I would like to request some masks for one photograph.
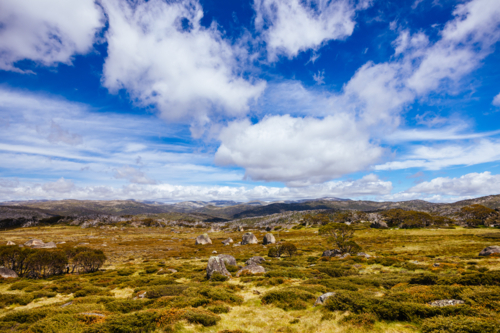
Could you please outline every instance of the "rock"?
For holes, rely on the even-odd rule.
[[[200,235],[196,238],[196,240],[195,244],[197,245],[201,245],[212,244],[212,242],[208,235],[208,234],[204,233],[206,234]]]
[[[239,226],[238,229],[238,231],[242,232],[243,230],[244,232],[244,228],[241,226]]]
[[[265,271],[264,267],[255,264],[251,264],[239,270],[235,275],[239,277],[242,274],[260,274],[265,273]]]
[[[45,249],[53,248],[57,248],[57,245],[53,242],[49,242],[47,243],[46,243],[42,245],[38,245],[32,246],[32,248]]]
[[[173,273],[177,273],[178,271],[176,269],[172,269],[168,268],[165,270],[167,271],[173,274]]]
[[[80,315],[90,316],[105,317],[105,315],[103,314],[92,312],[83,312],[85,313],[80,313]]]
[[[30,240],[25,243],[24,242],[24,246],[26,246],[30,247],[44,245],[44,242],[42,240],[36,239],[32,239]]]
[[[340,259],[344,259],[351,256],[349,253],[346,253],[342,255],[338,255],[338,256]]]
[[[241,246],[241,244],[239,241],[238,243],[234,243],[233,246],[234,247]]]
[[[435,263],[434,262],[433,267],[440,267],[440,263]]]
[[[217,254],[217,251],[215,250],[211,253],[213,254]]]
[[[328,292],[318,297],[314,304],[314,306],[321,305],[323,305],[328,298],[335,295],[335,292]]]
[[[479,254],[479,256],[488,256],[496,253],[500,254],[500,246],[494,245],[493,246],[489,246],[482,250]]]
[[[438,307],[453,306],[465,304],[465,302],[461,300],[456,300],[450,299],[452,300],[438,300],[430,302],[428,304],[433,307]]]
[[[253,290],[253,294],[255,295],[259,295],[262,293],[257,290]]]
[[[388,228],[388,226],[386,222],[382,221],[377,221],[373,222],[370,226],[372,228]]]
[[[334,250],[327,250],[323,252],[322,257],[334,257],[341,254],[340,250],[336,249],[332,249]]]
[[[262,257],[258,256],[254,256],[246,261],[245,263],[247,266],[252,265],[256,265],[260,264],[265,261],[267,261]]]
[[[233,256],[225,254],[220,254],[217,256],[223,260],[225,264],[235,266],[237,265],[236,259]]]
[[[6,245],[10,246],[11,245],[17,245],[13,242],[11,241],[8,241]]]
[[[371,255],[369,255],[363,252],[360,252],[355,255],[360,256],[367,258],[367,259],[371,258]]]
[[[73,302],[71,301],[69,302],[64,304],[59,307],[63,308],[73,304]]]
[[[212,275],[216,272],[217,272],[230,278],[232,277],[230,273],[227,270],[223,259],[219,257],[211,256],[208,261],[206,270],[207,272],[207,279],[210,279]]]
[[[18,278],[18,276],[16,272],[8,268],[2,267],[0,269],[0,277],[5,278]]]
[[[268,233],[264,236],[263,243],[264,245],[271,244],[272,244],[276,243],[276,239],[275,239],[274,235],[273,235],[269,233]]]
[[[250,232],[246,232],[242,237],[241,245],[254,244],[258,244],[258,241],[255,235],[254,235]]]
[[[64,241],[60,241],[62,242],[58,242],[55,244],[63,244],[67,243]]]
[[[227,245],[225,246],[230,245],[230,243],[233,243],[233,240],[230,238],[225,239],[227,240],[222,241],[222,244]]]

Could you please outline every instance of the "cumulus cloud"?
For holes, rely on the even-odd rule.
[[[134,198],[140,200],[154,200],[175,201],[198,200],[208,201],[213,200],[234,200],[239,201],[262,200],[279,200],[312,199],[322,197],[339,197],[346,198],[372,196],[388,194],[392,189],[392,183],[388,181],[382,181],[377,176],[372,174],[357,180],[337,181],[300,188],[258,186],[251,188],[240,186],[198,186],[162,184],[131,184],[122,187],[104,186],[87,186],[77,187],[69,180],[61,179],[57,181],[43,184],[17,183],[14,187],[4,188],[0,187],[0,200],[47,199],[62,199],[66,198],[77,199],[125,199]]]
[[[303,1],[295,0],[254,0],[254,9],[256,13],[255,22],[256,29],[261,32],[266,43],[268,57],[269,61],[276,61],[279,55],[283,55],[289,58],[295,57],[300,52],[310,49],[316,50],[325,43],[331,40],[343,39],[351,35],[355,26],[354,18],[356,10],[353,2],[345,0],[334,0],[330,1],[314,0]],[[366,8],[369,3],[365,1],[357,8]]]
[[[495,106],[499,106],[500,108],[500,92],[499,94],[495,96],[492,103]]]
[[[114,177],[117,179],[124,179],[128,180],[132,183],[137,184],[156,184],[156,181],[148,178],[143,172],[133,167],[129,166],[125,166],[121,168],[116,170]]]
[[[75,184],[71,180],[67,180],[63,178],[60,178],[60,179],[54,182],[48,182],[44,184],[41,186],[42,190],[50,193],[65,194],[70,192],[75,188]]]
[[[350,173],[362,170],[379,159],[383,151],[375,144],[371,142],[367,134],[358,127],[354,119],[345,113],[320,119],[310,118],[295,118],[288,115],[266,117],[257,124],[252,124],[247,120],[233,122],[223,129],[220,135],[221,144],[215,155],[215,162],[221,165],[235,165],[245,168],[247,176],[254,180],[275,181],[282,181],[291,186],[298,186],[326,181]]]
[[[71,64],[72,58],[75,54],[85,54],[91,50],[95,35],[104,25],[103,14],[99,7],[94,0],[68,0],[64,1],[54,0],[17,0],[13,1],[0,1],[0,69],[19,72],[23,71],[15,66],[18,61],[28,59],[46,66],[53,66],[59,63]]]
[[[187,120],[194,123],[193,134],[199,136],[201,127],[208,122],[211,114],[215,112],[232,116],[245,114],[249,107],[249,103],[260,95],[266,84],[262,81],[253,82],[242,77],[243,63],[237,59],[244,59],[246,55],[244,50],[223,39],[214,22],[209,28],[203,27],[200,22],[203,16],[203,11],[198,1],[168,2],[157,0],[146,1],[142,0],[129,1],[103,0],[103,5],[109,19],[109,29],[106,36],[108,43],[108,56],[105,61],[102,82],[112,93],[124,88],[136,102],[143,106],[153,105],[159,109],[162,117],[168,120]]]
[[[471,196],[497,194],[500,187],[500,175],[493,175],[487,171],[482,173],[470,173],[456,178],[440,177],[427,181],[421,183],[405,191],[407,193],[415,193],[434,194],[456,196]]]

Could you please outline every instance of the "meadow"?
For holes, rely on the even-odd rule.
[[[65,225],[13,229],[1,231],[2,246],[9,240],[19,245],[33,238],[59,243],[58,248],[81,246],[103,250],[107,258],[103,267],[96,273],[58,275],[45,279],[0,279],[0,332],[216,332],[220,333],[255,332],[420,332],[428,333],[449,332],[500,332],[500,256],[481,257],[477,254],[488,245],[500,245],[500,232],[497,228],[393,229],[371,229],[368,224],[356,224],[355,240],[371,258],[352,256],[343,259],[321,256],[324,250],[334,248],[327,239],[318,234],[318,227],[299,227],[271,232],[278,242],[293,243],[299,251],[293,257],[271,258],[266,255],[274,245],[223,246],[222,241],[230,237],[237,243],[245,232],[250,231],[261,241],[267,232],[262,228],[247,226],[244,231],[226,228],[213,232],[209,229],[173,226],[164,228],[121,226],[117,228],[83,228]],[[218,279],[206,280],[207,259],[218,254],[233,255],[241,267],[252,256],[262,256],[267,260],[261,264],[267,271],[263,274],[233,277],[239,267],[227,266],[233,276],[230,280]],[[446,299],[462,300],[463,304],[454,306],[432,307],[429,302]],[[208,232],[212,245],[195,245],[195,237]],[[314,306],[317,297],[327,292],[336,292],[322,305]]]

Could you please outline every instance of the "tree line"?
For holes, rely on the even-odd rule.
[[[101,250],[84,247],[68,248],[59,250],[43,249],[22,248],[15,246],[0,246],[0,265],[13,270],[20,276],[30,278],[46,278],[55,275],[74,273],[90,273],[99,270],[107,259],[103,251]]]

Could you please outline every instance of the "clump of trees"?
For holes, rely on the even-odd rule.
[[[500,213],[495,210],[479,204],[473,204],[469,206],[462,207],[458,214],[461,219],[470,227],[474,227],[482,225],[500,224]]]
[[[309,213],[304,215],[303,219],[306,224],[315,225],[326,225],[333,222],[342,223],[356,223],[367,219],[367,213],[361,211],[349,210],[343,211],[337,211],[323,212],[315,214]]]
[[[63,250],[20,248],[15,246],[0,246],[0,265],[13,270],[21,277],[36,278],[45,278],[56,275],[71,273],[90,273],[99,270],[107,259],[102,250],[98,250],[85,247],[70,248]]]
[[[456,222],[452,219],[444,216],[436,215],[432,215],[428,213],[419,211],[408,210],[398,209],[390,209],[383,212],[381,214],[390,227],[394,227],[395,226],[403,228],[419,228],[433,226],[441,226],[450,225]]]
[[[270,249],[268,253],[269,258],[270,257],[278,257],[287,256],[291,257],[297,254],[297,249],[295,245],[291,243],[285,243],[280,245],[279,245]]]
[[[342,254],[349,253],[357,253],[361,251],[361,247],[353,240],[354,236],[355,230],[352,226],[344,223],[331,223],[321,227],[319,230],[319,234],[324,236],[338,248]]]

